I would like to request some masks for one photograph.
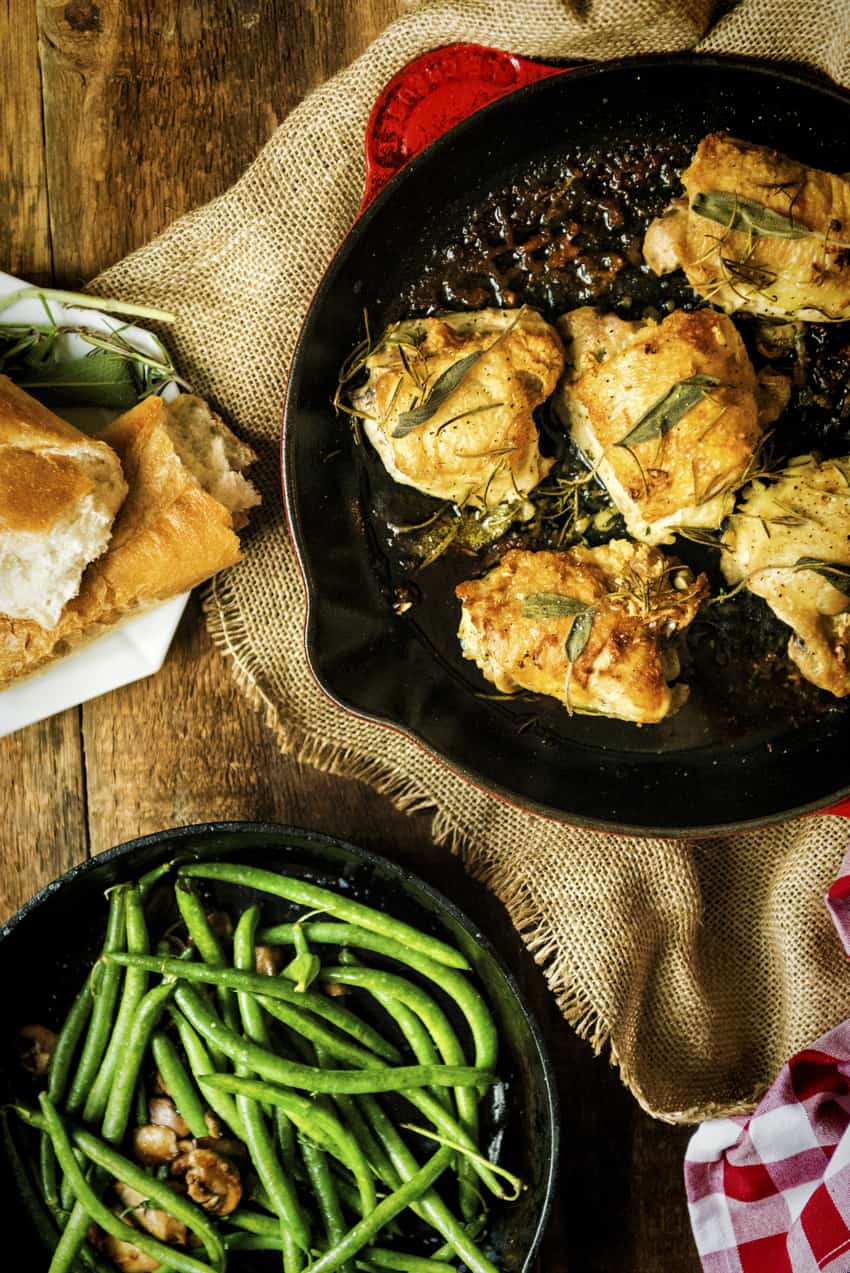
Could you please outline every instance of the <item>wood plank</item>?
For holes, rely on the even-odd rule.
[[[31,7],[19,5],[18,0],[0,0],[0,82],[3,86],[3,143],[0,149],[0,219],[5,247],[0,269],[37,283],[48,283],[51,276],[51,260],[47,192],[42,125],[41,92],[35,12]]]
[[[0,788],[4,815],[0,829],[0,920],[5,919],[31,895],[86,854],[86,829],[78,710],[73,709],[0,742]],[[0,82],[3,86],[3,144],[0,148],[0,216],[4,247],[0,268],[32,282],[49,283],[52,274],[36,21],[34,9],[11,0],[0,0]]]
[[[154,236],[183,212],[209,200],[228,187],[248,165],[279,122],[310,89],[355,58],[403,6],[402,0],[372,0],[351,7],[333,0],[301,5],[272,5],[253,0],[224,5],[215,0],[132,0],[38,0],[52,233],[57,276],[75,286]]]

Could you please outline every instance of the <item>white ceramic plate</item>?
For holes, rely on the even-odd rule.
[[[184,593],[129,621],[26,680],[0,693],[0,737],[105,693],[155,673],[162,665],[190,594]],[[44,323],[46,303],[55,319],[60,322],[109,334],[120,327],[122,338],[141,351],[155,357],[161,354],[160,342],[150,333],[93,309],[82,309],[31,298],[19,301],[2,312],[2,324]],[[116,412],[78,407],[58,407],[52,408],[80,428],[95,431],[103,427]],[[62,336],[58,349],[59,358],[78,356],[90,348],[80,336]],[[29,285],[0,271],[0,297],[7,296]],[[175,384],[165,385],[161,395],[167,399],[180,392]]]

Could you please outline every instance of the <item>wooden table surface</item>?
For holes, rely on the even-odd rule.
[[[196,602],[189,606],[161,673],[1,740],[0,920],[42,886],[78,861],[135,836],[170,826],[214,819],[275,820],[338,834],[402,862],[457,900],[500,948],[538,1012],[559,1076],[563,1123],[560,1179],[537,1273],[695,1273],[699,1268],[685,1210],[681,1164],[688,1131],[656,1122],[641,1112],[605,1058],[598,1058],[562,1023],[540,973],[520,944],[499,902],[466,877],[458,861],[431,842],[428,816],[404,816],[364,786],[301,767],[280,752],[260,716],[243,700],[207,635]],[[0,144],[0,268],[33,281],[75,287],[161,230],[182,212],[220,193],[239,175],[287,112],[309,91],[354,58],[405,5],[402,0],[21,0],[0,0],[0,81],[4,88]]]

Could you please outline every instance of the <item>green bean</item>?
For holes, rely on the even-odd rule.
[[[179,1273],[209,1273],[209,1266],[175,1247],[167,1245],[120,1220],[100,1199],[88,1184],[75,1159],[68,1136],[55,1108],[46,1093],[42,1093],[39,1099],[48,1130],[53,1141],[60,1167],[70,1179],[79,1204],[90,1218],[108,1233],[120,1240],[130,1242],[147,1255]],[[66,1229],[54,1253],[49,1273],[64,1273],[76,1253],[73,1247],[70,1252],[64,1242],[70,1230]]]
[[[322,980],[329,985],[346,985],[363,988],[372,995],[380,994],[387,998],[395,999],[417,1015],[434,1041],[445,1063],[461,1066],[466,1063],[462,1046],[444,1011],[430,995],[420,987],[407,979],[396,974],[361,966],[355,967],[338,965],[323,968]]]
[[[204,1107],[193,1083],[182,1063],[179,1053],[171,1039],[161,1030],[155,1030],[151,1038],[151,1051],[166,1090],[176,1109],[187,1125],[192,1136],[196,1138],[205,1138],[208,1134]]]
[[[419,1016],[401,1001],[383,993],[373,991],[373,997],[395,1021],[410,1046],[418,1064],[423,1065],[431,1065],[439,1063],[439,1058],[431,1036]],[[451,1111],[450,1095],[443,1089],[435,1089],[434,1095],[447,1110]]]
[[[436,1260],[431,1257],[424,1258],[377,1247],[370,1247],[366,1253],[368,1263],[374,1269],[391,1270],[395,1273],[456,1273],[455,1266]],[[362,1267],[359,1261],[355,1267]]]
[[[44,1132],[39,1139],[39,1169],[41,1189],[44,1200],[50,1210],[55,1213],[60,1207],[58,1172],[58,1166],[50,1137]]]
[[[376,1064],[384,1067],[386,1063],[369,1050],[349,1041],[316,1022],[310,1015],[290,1005],[265,995],[257,995],[256,1001],[269,1015],[327,1051],[330,1055],[355,1067],[368,1068]]]
[[[357,1104],[357,1098],[337,1092],[333,1099],[340,1113],[342,1122],[352,1134],[363,1152],[364,1156],[378,1177],[391,1188],[396,1188],[400,1180],[391,1163],[372,1133]]]
[[[294,1189],[282,1168],[259,1105],[237,1090],[236,1103],[246,1134],[246,1139],[252,1163],[281,1223],[285,1273],[298,1273],[304,1264],[295,1248],[309,1253],[310,1243],[309,1226]],[[254,940],[260,909],[253,906],[242,915],[234,939],[234,953],[237,963],[254,962]],[[258,1005],[250,995],[240,994],[237,1000],[244,1030],[252,1043],[267,1042],[268,1037]],[[239,1073],[247,1078],[248,1066],[240,1063]]]
[[[394,999],[417,1015],[436,1044],[444,1062],[450,1065],[464,1065],[464,1053],[456,1034],[444,1012],[430,995],[412,982],[397,975],[360,966],[354,967],[334,966],[323,969],[322,979],[330,984],[360,986],[374,995],[381,995],[386,999]],[[474,1170],[497,1196],[503,1196],[503,1191],[492,1173],[483,1164],[465,1161],[459,1165],[462,1192],[461,1205],[465,1218],[469,1219],[477,1208],[476,1194],[469,1181]],[[478,1093],[474,1090],[460,1087],[454,1093],[462,1130],[466,1133],[463,1143],[476,1150]],[[433,1105],[442,1105],[439,1100],[424,1094],[426,1102],[433,1110]],[[443,1109],[442,1126],[450,1114]],[[417,1107],[423,1109],[419,1099]]]
[[[496,1080],[493,1074],[468,1067],[441,1066],[423,1067],[418,1066],[363,1070],[326,1070],[285,1060],[228,1030],[198,995],[186,985],[180,985],[175,993],[175,1001],[197,1031],[238,1064],[243,1065],[272,1081],[290,1087],[323,1093],[346,1092],[350,1093],[404,1091],[425,1086],[457,1086],[490,1085]],[[452,1129],[452,1139],[464,1132],[456,1123]]]
[[[278,1227],[284,1254],[284,1273],[299,1273],[303,1266],[302,1252],[308,1254],[310,1247],[310,1234],[306,1219],[293,1189],[281,1168],[261,1110],[258,1105],[241,1096],[237,1096],[237,1104],[246,1134],[246,1143],[253,1166],[278,1218]]]
[[[256,889],[315,910],[323,911],[345,921],[390,937],[449,967],[468,969],[469,964],[462,954],[451,946],[383,913],[315,885],[247,865],[221,862],[200,862],[180,868],[179,874],[187,877],[223,880]]]
[[[470,1273],[498,1273],[497,1269],[477,1246],[464,1227],[437,1194],[432,1191],[423,1197],[418,1205],[417,1213],[427,1220],[450,1245],[456,1256],[466,1264]],[[371,1096],[361,1097],[362,1106],[395,1169],[403,1180],[408,1180],[418,1169],[418,1165],[411,1151],[377,1100]]]
[[[474,1042],[476,1064],[486,1069],[494,1068],[497,1059],[498,1043],[496,1027],[489,1009],[480,994],[463,974],[449,969],[392,939],[349,924],[309,921],[301,925],[309,942],[321,945],[327,944],[368,950],[411,968],[435,983],[458,1004],[469,1026]],[[269,926],[259,931],[258,940],[271,944],[293,944],[295,924]]]
[[[89,1159],[110,1176],[127,1185],[155,1203],[161,1209],[184,1223],[202,1241],[214,1269],[223,1269],[224,1253],[222,1241],[215,1227],[200,1208],[194,1205],[172,1189],[167,1182],[162,1182],[85,1128],[73,1125],[65,1130],[69,1143],[78,1146]],[[15,1107],[19,1116],[32,1126],[48,1131],[46,1111],[40,1115],[36,1112]]]
[[[385,1225],[413,1203],[421,1199],[451,1162],[452,1154],[449,1150],[439,1149],[421,1169],[396,1190],[381,1201],[372,1213],[353,1227],[342,1241],[328,1251],[310,1266],[310,1273],[331,1273],[369,1244]]]
[[[88,1093],[83,1110],[83,1121],[92,1124],[100,1121],[105,1111],[116,1066],[123,1055],[139,1002],[147,986],[147,974],[143,969],[131,968],[126,974],[118,1013],[106,1051],[102,1058],[97,1075]],[[125,918],[128,951],[144,955],[149,947],[141,896],[137,887],[129,885],[125,894]],[[103,958],[107,971],[110,966],[111,951],[105,951]],[[69,1112],[76,1112],[69,1099],[66,1104]]]
[[[469,1223],[465,1227],[469,1238],[473,1240],[478,1237],[485,1227],[486,1223],[486,1217],[483,1213],[479,1213],[475,1220]],[[450,1242],[446,1242],[434,1252],[432,1258],[438,1261],[447,1259],[451,1257],[453,1253],[453,1248]]]
[[[60,1195],[60,1208],[66,1216],[66,1223],[69,1220],[75,1204],[75,1198],[69,1181],[64,1177],[61,1182]],[[78,1161],[82,1161],[82,1156],[77,1150],[78,1156]]]
[[[402,1059],[399,1051],[376,1031],[350,1011],[324,994],[313,992],[297,992],[291,984],[277,977],[231,969],[214,968],[204,964],[148,955],[140,956],[118,952],[105,958],[107,962],[150,971],[184,980],[207,983],[257,995],[263,995],[291,1004],[326,1020],[376,1054],[394,1062]]]
[[[98,994],[111,996],[107,1004],[95,1003],[90,1024],[89,1039],[103,1031],[103,1039],[95,1038],[94,1050],[99,1052],[99,1064],[96,1075],[87,1093],[81,1091],[80,1098],[85,1097],[82,1116],[85,1122],[96,1123],[104,1117],[117,1064],[124,1053],[138,1003],[145,989],[148,974],[139,970],[128,970],[125,977],[117,1017],[113,1018],[118,985],[104,987],[110,967],[107,961],[112,951],[110,928],[125,934],[129,950],[143,954],[149,947],[140,893],[135,885],[118,886],[111,892],[107,935],[101,960],[105,965]],[[60,1269],[66,1268],[84,1246],[88,1228],[88,1213],[66,1171],[62,1187],[62,1201],[72,1209],[54,1256],[54,1264]],[[68,1113],[77,1113],[79,1106],[74,1100],[81,1074],[89,1064],[85,1056],[88,1040],[66,1103]],[[124,1126],[113,1136],[117,1140],[123,1135]],[[107,1041],[110,1024],[113,1031]]]
[[[95,966],[86,988],[93,999],[88,1032],[65,1103],[69,1112],[74,1113],[83,1107],[106,1050],[122,976],[120,968],[99,963]],[[103,949],[103,955],[119,950],[124,940],[125,926],[125,901],[128,888],[117,888],[110,893],[107,926]],[[68,1077],[59,1070],[50,1095],[58,1100],[61,1094],[55,1089],[66,1086]]]
[[[126,985],[116,1029],[101,1067],[103,1073],[120,1026],[121,1041],[115,1052],[107,1101],[102,1120],[102,1133],[106,1140],[117,1144],[125,1134],[139,1073],[150,1034],[155,1027],[167,1000],[173,992],[173,983],[162,983],[140,998],[136,998],[135,989]],[[67,1260],[67,1251],[79,1251],[86,1235],[85,1214],[92,1214],[66,1171],[66,1179],[76,1193],[76,1200],[67,1226],[60,1240],[61,1259]],[[127,899],[127,913],[128,933],[132,932],[131,911],[132,892]],[[141,916],[141,903],[137,892],[133,903],[138,903]],[[132,1015],[124,1010],[127,1003],[132,1006]],[[95,1189],[88,1189],[91,1195],[97,1197]],[[140,939],[140,929],[135,938]],[[60,1258],[58,1247],[56,1259]]]
[[[301,1137],[299,1141],[303,1159],[312,1187],[324,1228],[327,1244],[332,1247],[343,1239],[347,1230],[339,1194],[327,1154],[311,1139]],[[330,1057],[319,1045],[314,1048],[316,1063],[323,1068],[330,1068]],[[330,1116],[335,1116],[328,1097],[318,1098],[319,1107]],[[359,1140],[354,1140],[362,1157],[364,1165],[368,1171],[367,1147]],[[340,1273],[354,1273],[351,1261],[347,1261],[341,1266]],[[343,1132],[348,1130],[340,1120],[340,1126]]]
[[[264,1102],[282,1107],[298,1129],[324,1149],[328,1150],[352,1172],[359,1191],[361,1212],[364,1216],[374,1209],[376,1199],[372,1174],[358,1142],[333,1113],[319,1106],[314,1102],[278,1086],[239,1076],[217,1074],[210,1079],[211,1084],[224,1090],[234,1092],[256,1102]]]
[[[275,1236],[258,1235],[250,1233],[235,1233],[225,1238],[225,1246],[227,1250],[240,1251],[274,1250],[278,1251],[282,1249],[282,1240],[279,1234]]]
[[[2,1131],[3,1156],[10,1170],[15,1193],[30,1221],[31,1230],[37,1238],[47,1255],[52,1255],[58,1239],[53,1217],[45,1207],[32,1182],[23,1156],[15,1140],[9,1125],[8,1111],[4,1108],[0,1113],[0,1127]]]
[[[48,1079],[48,1091],[54,1101],[62,1101],[71,1076],[70,1071],[72,1059],[92,1012],[94,1002],[88,977],[85,983],[79,991],[58,1035],[54,1049],[49,1062]]]
[[[296,1141],[294,1128],[284,1111],[279,1108],[275,1108],[273,1113],[275,1128],[283,1162],[290,1174],[294,1174],[296,1147]]]
[[[331,944],[368,950],[410,967],[434,982],[457,1003],[464,1015],[473,1038],[476,1065],[489,1069],[495,1068],[498,1050],[498,1038],[494,1020],[482,997],[462,973],[447,969],[392,938],[349,925],[318,922],[301,924],[308,941],[319,944]],[[460,1098],[459,1111],[470,1132],[474,1134],[477,1127],[477,1095],[469,1091]],[[260,939],[272,943],[295,943],[295,925],[279,925],[262,930]],[[462,1205],[466,1217],[470,1218],[476,1207],[474,1192],[465,1183],[462,1188]],[[469,1177],[474,1169],[469,1163],[461,1163],[461,1177]]]
[[[244,1129],[234,1100],[227,1094],[211,1088],[204,1080],[204,1076],[214,1072],[214,1067],[211,1057],[202,1040],[185,1016],[172,1006],[170,1010],[170,1016],[178,1031],[179,1037],[190,1068],[201,1092],[212,1110],[231,1130],[238,1138],[245,1140]]]
[[[280,1226],[277,1217],[264,1215],[244,1207],[239,1207],[225,1217],[227,1223],[247,1232],[262,1236],[270,1236],[280,1240]]]
[[[133,1120],[137,1126],[146,1125],[149,1121],[149,1104],[143,1076],[140,1075],[136,1083],[134,1094],[134,1103]]]
[[[106,1140],[116,1143],[123,1138],[129,1121],[136,1084],[150,1038],[174,989],[173,982],[163,982],[149,991],[139,1000],[135,1017],[127,1033],[124,1055],[116,1066],[106,1109],[103,1116],[102,1133]]]
[[[204,963],[213,968],[226,969],[229,962],[219,939],[208,919],[205,906],[195,892],[191,881],[178,878],[175,883],[175,898],[189,936]],[[216,996],[222,1016],[229,1029],[239,1031],[239,1018],[237,1008],[232,995],[220,984],[216,989]]]
[[[328,1245],[332,1247],[338,1245],[345,1236],[347,1229],[333,1178],[329,1169],[326,1154],[319,1147],[303,1138],[300,1143],[302,1154],[326,1236]],[[350,1273],[350,1263],[346,1261],[341,1267],[345,1273]]]
[[[172,870],[175,865],[175,861],[171,860],[152,868],[138,879],[138,885],[142,898],[146,899],[155,884],[162,878]]]

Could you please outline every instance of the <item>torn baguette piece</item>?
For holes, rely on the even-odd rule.
[[[112,423],[98,436],[119,455],[130,490],[115,522],[108,551],[85,572],[79,594],[66,604],[58,624],[51,630],[33,622],[0,615],[0,686],[28,675],[83,641],[100,635],[114,624],[189,589],[241,559],[237,527],[243,525],[248,510],[261,500],[242,472],[256,458],[251,448],[240,442],[200,398],[184,394],[170,404],[151,396]],[[216,499],[205,485],[221,493]]]
[[[119,458],[107,444],[85,435],[0,374],[0,612],[16,619],[31,620],[47,629],[55,628],[66,603],[78,593],[85,568],[106,550],[116,514],[128,492]]]

